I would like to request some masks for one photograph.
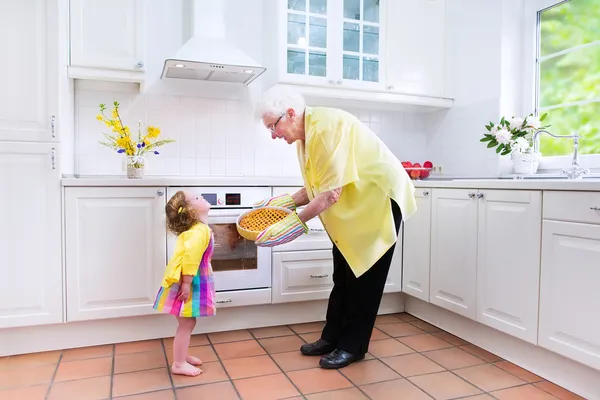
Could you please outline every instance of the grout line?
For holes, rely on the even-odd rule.
[[[160,339],[161,346],[163,351],[163,355],[164,357],[168,375],[170,383],[171,383],[171,389],[173,393],[174,397],[175,400],[179,399],[178,398],[171,371],[166,352],[166,350],[163,339]]]
[[[302,392],[291,379],[288,375],[275,360],[262,344],[254,335],[251,331],[249,331],[251,336],[254,338],[260,347],[264,350],[266,354],[271,360],[274,364],[281,372],[297,391],[302,397],[302,398],[306,398]],[[286,325],[290,330],[295,333],[295,331],[288,326]],[[301,337],[299,338],[304,341]]]
[[[109,395],[109,399],[113,400],[113,393],[114,377],[116,353],[116,344],[112,344],[112,352],[111,356],[112,358],[111,363],[110,384]]]
[[[61,351],[54,371],[50,382],[46,393],[44,398],[47,399],[49,398],[53,384],[54,384],[54,380],[57,374],[58,369],[61,363],[64,352],[62,351]]]
[[[229,373],[225,367],[223,361],[218,353],[214,347],[213,343],[208,334],[206,334],[206,337],[212,350],[215,354],[219,363],[220,363],[221,367],[225,373],[228,379],[227,382],[229,382],[233,388],[234,391],[239,399],[243,399],[242,398]],[[249,332],[251,331],[247,330],[250,334],[252,337],[253,335]],[[178,400],[177,398],[174,400]]]

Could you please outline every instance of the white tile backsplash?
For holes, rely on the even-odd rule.
[[[77,174],[86,175],[124,175],[120,156],[97,143],[102,139],[101,133],[107,130],[96,118],[99,103],[105,103],[110,113],[114,99],[122,104],[120,110],[124,121],[134,132],[138,120],[142,120],[144,125],[160,126],[163,138],[172,138],[177,141],[158,149],[160,156],[149,155],[147,162],[147,175],[248,176],[300,176],[296,154],[296,148],[281,141],[273,141],[268,132],[253,118],[251,105],[242,100],[211,99],[207,98],[152,94],[141,94],[118,91],[112,85],[109,90],[78,88],[76,92],[76,147],[75,162]],[[425,123],[422,115],[371,111],[373,110],[347,110],[360,118],[401,159],[418,159],[424,157],[426,145]]]

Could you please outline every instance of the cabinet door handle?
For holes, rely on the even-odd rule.
[[[232,300],[231,299],[227,299],[225,300],[217,300],[216,303],[219,304],[232,303]]]
[[[51,117],[51,133],[53,138],[57,137],[56,136],[55,129],[55,117],[53,114]]]
[[[429,196],[430,192],[429,194],[429,191],[423,191],[423,196]]]
[[[164,191],[162,189],[158,189],[160,190],[157,190],[157,194],[158,196],[162,196],[164,195]]]
[[[326,274],[321,274],[323,275],[310,275],[311,278],[321,279],[322,278],[326,278],[330,275]]]
[[[485,195],[481,193],[477,193],[477,197],[478,199],[482,199],[484,196]]]
[[[475,193],[471,192],[468,194],[469,199],[470,198],[474,198],[475,197]]]
[[[389,90],[393,90],[394,88],[394,86],[392,85],[390,85],[386,88]]]
[[[338,79],[337,83],[338,85],[342,85],[343,81],[340,79]]]
[[[141,69],[142,68],[144,67],[144,63],[141,61],[139,61],[136,65],[136,67]]]
[[[332,80],[330,80],[327,82],[331,85],[334,85],[336,83]]]
[[[592,210],[595,211],[600,211],[600,207],[598,206],[593,206],[589,208]]]

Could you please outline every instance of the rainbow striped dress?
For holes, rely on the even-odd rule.
[[[161,287],[158,292],[153,307],[157,311],[181,317],[193,317],[212,316],[216,315],[215,292],[213,273],[211,265],[211,260],[214,248],[213,237],[212,235],[198,267],[198,271],[192,281],[191,285],[190,294],[187,300],[183,302],[177,299],[180,283],[174,283],[167,287]]]

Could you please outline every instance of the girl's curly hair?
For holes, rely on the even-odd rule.
[[[183,191],[178,191],[170,198],[165,207],[167,227],[168,230],[178,235],[185,231],[189,230],[194,225],[200,221],[196,214],[196,210],[192,208],[190,202],[187,200]]]

